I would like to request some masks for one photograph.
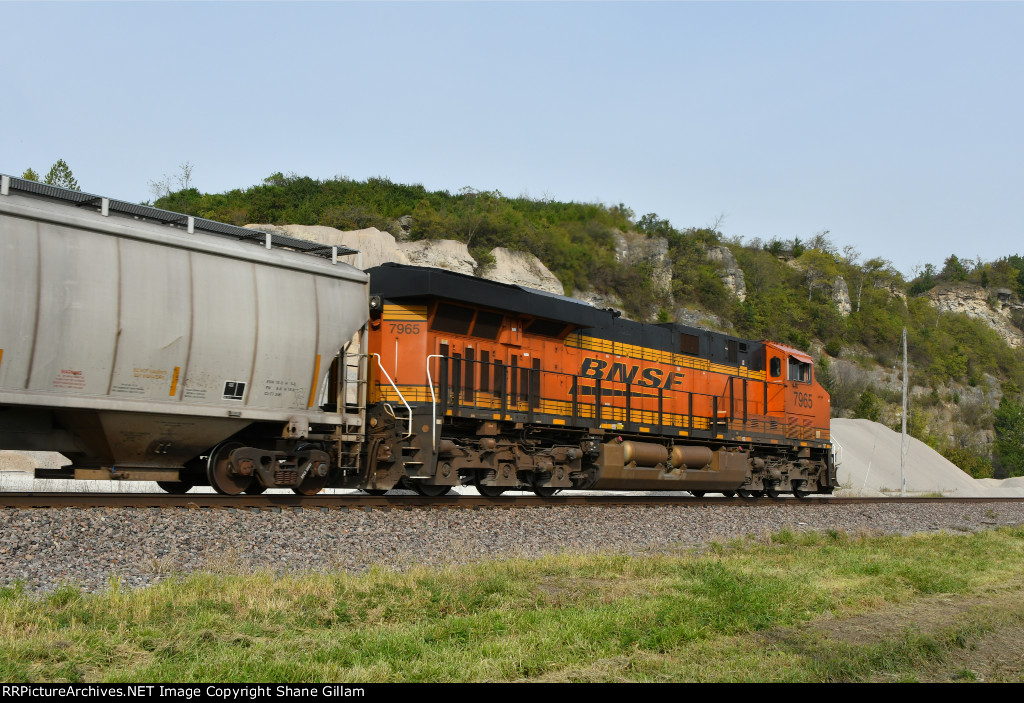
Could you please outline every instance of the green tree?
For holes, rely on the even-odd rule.
[[[807,248],[798,259],[799,264],[804,272],[804,284],[808,290],[808,301],[811,301],[814,290],[830,288],[839,275],[839,271],[833,256],[826,251],[816,248]]]
[[[1004,395],[996,412],[994,424],[995,434],[994,450],[1003,473],[1007,476],[1019,476],[1024,475],[1024,403],[1011,399],[1008,395]]]
[[[957,282],[966,280],[968,273],[967,269],[956,255],[952,255],[945,260],[941,275],[946,280]]]
[[[44,180],[46,184],[52,185],[72,190],[79,191],[81,190],[76,179],[74,177],[71,170],[63,159],[59,159],[51,168]]]
[[[909,295],[918,295],[927,291],[936,286],[935,275],[935,268],[933,264],[929,263],[924,266],[922,274],[913,281],[908,291]]]
[[[27,168],[23,173],[21,177],[25,180],[39,182],[39,174],[31,168]]]
[[[883,407],[883,401],[870,389],[865,389],[862,393],[856,406],[854,407],[853,412],[855,417],[863,418],[877,422],[880,420]]]

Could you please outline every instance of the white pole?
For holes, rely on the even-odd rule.
[[[903,378],[902,401],[901,442],[901,496],[906,496],[905,459],[906,455],[907,443],[906,431],[908,406],[907,401],[908,376],[907,365],[907,332],[905,327],[902,334],[903,356]]]

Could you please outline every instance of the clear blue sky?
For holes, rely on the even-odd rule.
[[[464,186],[563,200],[625,203],[639,216],[653,211],[679,228],[708,225],[723,213],[726,236],[793,239],[829,229],[834,242],[892,260],[902,272],[949,255],[989,260],[1024,251],[1024,136],[1024,3],[467,3],[246,3],[0,3],[0,42],[4,57],[0,127],[0,172],[18,175],[28,166],[44,174],[58,157],[68,161],[83,190],[135,202],[150,199],[149,182],[193,162],[195,186],[206,193],[249,187],[277,170],[320,178],[380,176],[453,192]]]

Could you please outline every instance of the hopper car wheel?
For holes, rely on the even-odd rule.
[[[731,498],[735,496],[737,491],[733,491],[729,490],[727,491],[721,491],[722,495],[727,498]]]
[[[388,489],[371,489],[367,488],[362,490],[367,494],[373,496],[381,496],[385,495],[388,491]]]
[[[551,497],[558,493],[561,489],[553,487],[534,487],[533,492],[539,497],[546,498]]]
[[[310,496],[315,495],[325,488],[327,481],[327,477],[312,477],[308,476],[297,486],[292,487],[292,491],[297,494]]]
[[[419,495],[427,497],[437,497],[449,494],[452,490],[452,486],[442,485],[436,485],[426,484],[421,481],[411,482],[413,489]]]
[[[315,495],[325,488],[329,479],[329,470],[326,464],[322,464],[320,468],[323,472],[322,476],[315,471],[315,466],[310,468],[298,486],[291,487],[293,492],[300,495]],[[316,449],[318,445],[312,444],[303,444],[298,447],[299,451],[312,449]]]
[[[264,493],[268,488],[262,484],[257,480],[254,479],[248,487],[244,489],[244,493],[251,495],[258,495]]]
[[[499,497],[506,489],[505,487],[484,485],[477,481],[475,484],[476,489],[482,496],[489,497]]]
[[[705,494],[705,491],[695,490],[697,491],[690,491],[691,495],[696,498],[703,498]]]
[[[223,442],[211,451],[207,463],[207,476],[211,485],[217,493],[228,495],[238,495],[242,493],[254,483],[254,479],[252,475],[245,476],[231,473],[229,466],[229,456],[232,451],[243,446],[240,442]]]
[[[161,489],[170,494],[181,495],[186,493],[194,487],[192,483],[183,481],[156,481],[157,484]]]
[[[318,493],[326,487],[328,481],[329,473],[325,472],[323,476],[317,475],[311,470],[300,483],[298,486],[292,487],[292,491],[297,494],[310,496]]]

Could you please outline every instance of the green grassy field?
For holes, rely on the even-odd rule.
[[[772,538],[714,545],[703,552],[639,557],[605,554],[502,561],[437,569],[418,568],[402,573],[376,571],[360,576],[229,572],[181,577],[144,590],[122,590],[115,581],[105,593],[90,596],[69,585],[46,597],[29,596],[15,586],[0,590],[0,678],[4,681],[162,682],[167,681],[351,682],[400,681],[1021,681],[1024,677],[1023,528],[966,535],[934,535],[905,538],[856,538],[841,534],[776,534]]]

